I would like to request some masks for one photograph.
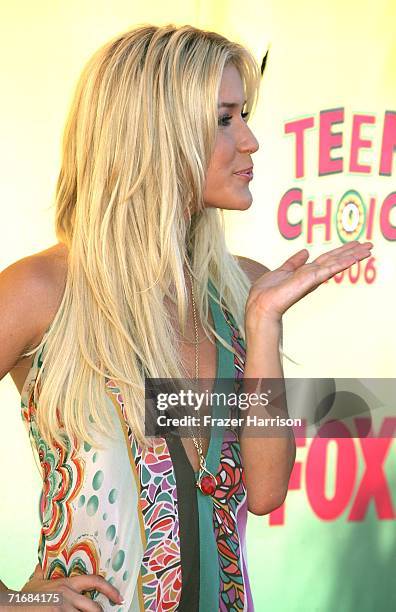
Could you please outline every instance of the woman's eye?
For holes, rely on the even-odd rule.
[[[229,126],[231,121],[232,117],[231,115],[223,115],[223,116],[219,118],[218,125],[221,126]],[[241,115],[242,118],[245,119],[249,116],[249,112],[242,112]]]
[[[218,125],[221,126],[226,126],[230,125],[230,121],[232,118],[232,116],[228,115],[223,115],[223,116],[219,118]]]

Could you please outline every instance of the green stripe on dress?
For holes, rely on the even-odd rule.
[[[213,514],[213,497],[202,494],[197,488],[199,520],[200,557],[200,587],[199,608],[200,612],[206,612],[219,609],[219,596],[220,574],[217,543],[214,535]],[[222,383],[222,379],[234,379],[234,355],[228,350],[216,338],[217,354],[217,361],[216,380],[212,391],[217,393],[226,392],[226,385]],[[216,428],[216,435],[212,429],[208,451],[206,457],[207,467],[213,475],[217,474],[219,467],[221,450],[225,428]],[[209,295],[209,303],[216,332],[231,345],[231,331],[226,321],[220,305]],[[214,418],[226,416],[226,406],[216,404],[213,408],[213,414]],[[210,280],[209,283],[210,290],[218,297],[218,292]],[[196,480],[200,472],[195,472]]]

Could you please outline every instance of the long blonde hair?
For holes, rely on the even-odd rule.
[[[65,447],[59,428],[58,407],[67,437],[98,446],[90,431],[89,414],[101,432],[110,435],[112,427],[105,401],[105,376],[115,381],[122,395],[127,420],[138,441],[146,448],[152,441],[144,433],[144,376],[156,378],[182,378],[187,376],[175,343],[175,332],[164,303],[166,295],[176,304],[182,331],[187,319],[188,292],[182,266],[188,266],[193,276],[197,308],[207,336],[213,335],[234,354],[235,350],[219,336],[208,321],[208,279],[213,282],[244,338],[244,309],[250,285],[248,278],[226,247],[222,211],[204,207],[203,196],[205,176],[216,138],[218,93],[224,66],[231,61],[241,73],[247,99],[246,110],[251,111],[256,103],[260,78],[259,66],[248,50],[218,34],[188,26],[179,27],[147,25],[123,33],[99,49],[88,62],[78,82],[64,132],[62,163],[56,191],[56,236],[68,249],[68,271],[63,299],[46,337],[43,361],[35,385],[35,393],[40,383],[36,423],[44,439],[52,446],[52,440]],[[25,355],[34,353],[44,345],[44,338],[39,346]],[[189,213],[191,203],[195,212]]]

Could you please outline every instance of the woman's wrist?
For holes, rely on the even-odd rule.
[[[259,319],[246,319],[245,324],[245,332],[247,345],[251,351],[254,346],[263,347],[269,342],[271,343],[276,342],[278,345],[280,340],[282,331],[282,325],[281,320],[277,320],[272,318],[263,317]]]

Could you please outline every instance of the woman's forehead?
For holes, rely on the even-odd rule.
[[[245,100],[243,82],[240,74],[238,70],[234,65],[230,63],[225,66],[222,77],[219,92],[219,107],[222,106],[228,107],[243,106]]]

